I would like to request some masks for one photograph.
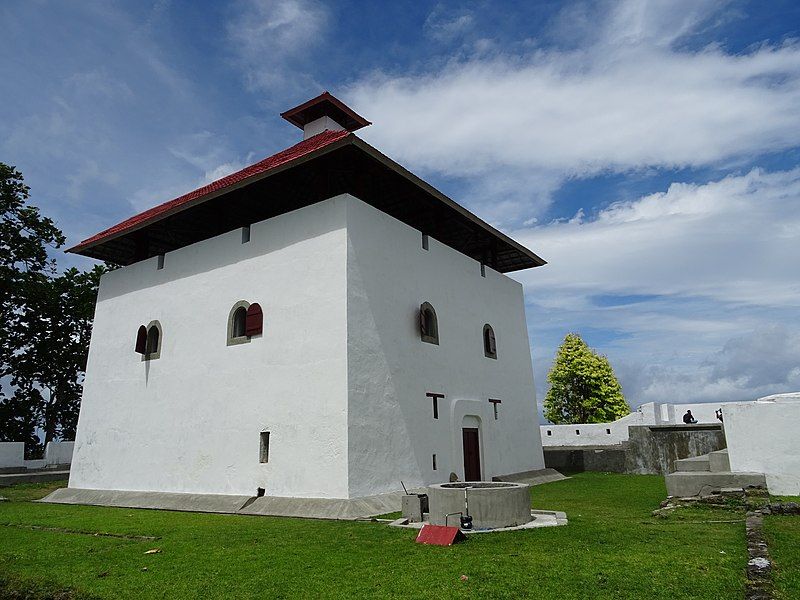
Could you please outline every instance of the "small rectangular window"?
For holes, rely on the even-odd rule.
[[[422,236],[422,247],[425,251],[429,250],[429,240],[428,235],[423,233]]]
[[[547,434],[548,436],[552,436],[552,432],[551,430],[547,430]]]
[[[158,255],[157,264],[157,269],[161,271],[164,267],[165,261],[165,254],[160,254]]]
[[[606,431],[606,433],[610,435],[611,434],[611,430],[607,428]]]
[[[270,432],[260,432],[260,463],[268,463],[269,459],[269,442]]]
[[[481,264],[481,275],[482,277],[486,277],[486,268],[484,264]]]
[[[574,430],[576,431],[576,435],[580,435],[580,430],[578,429]]]
[[[244,244],[249,242],[250,240],[250,226],[248,225],[243,227],[242,226],[241,237],[241,243]]]
[[[437,469],[437,456],[434,452],[434,454],[432,454],[432,468],[435,472]]]

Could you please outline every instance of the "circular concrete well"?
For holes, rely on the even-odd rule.
[[[446,515],[458,512],[472,516],[474,529],[490,529],[523,525],[532,520],[531,507],[530,486],[526,484],[505,482],[456,482],[431,485],[427,489],[429,500],[429,523],[437,525],[459,525],[459,515],[449,517],[445,523]]]

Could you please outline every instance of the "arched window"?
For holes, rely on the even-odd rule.
[[[438,322],[435,310],[430,303],[425,302],[420,306],[419,315],[419,324],[421,339],[424,342],[430,343],[438,345],[439,343]]]
[[[484,352],[486,357],[494,359],[497,359],[496,338],[493,329],[489,324],[485,324],[483,328],[483,336]]]
[[[235,303],[229,314],[227,334],[227,346],[245,343],[249,343],[252,336],[260,335],[263,330],[263,315],[261,307],[258,303],[251,304],[245,300]]]
[[[247,310],[244,306],[240,306],[234,311],[233,318],[233,329],[231,334],[232,338],[245,336],[245,330]]]
[[[147,326],[140,326],[137,335],[136,351],[142,354],[142,360],[152,360],[159,359],[162,340],[162,331],[159,321],[155,320],[150,322]]]

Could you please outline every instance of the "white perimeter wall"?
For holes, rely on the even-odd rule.
[[[16,468],[24,466],[24,442],[0,442],[0,468]]]
[[[767,485],[770,493],[778,495],[800,495],[800,435],[797,430],[800,419],[800,401],[788,399],[767,400],[763,399],[752,402],[736,403],[726,406],[724,415],[725,431],[728,447],[731,471],[763,472],[766,476]]]
[[[543,446],[615,445],[628,440],[628,426],[636,425],[683,424],[683,415],[690,409],[698,423],[720,423],[716,416],[716,410],[723,408],[723,419],[726,415],[727,407],[736,403],[724,402],[720,403],[671,404],[650,402],[643,404],[630,414],[613,422],[605,423],[561,425],[540,425]]]
[[[52,465],[67,464],[71,463],[74,449],[74,441],[63,441],[61,442],[48,442],[45,449],[45,455],[44,460],[47,465]]]
[[[240,229],[167,253],[163,270],[157,270],[155,257],[104,275],[100,287],[69,487],[81,488],[255,495],[257,486],[276,496],[347,497],[346,236],[346,200],[335,198],[252,225],[250,242],[242,245]],[[264,334],[243,345],[225,345],[230,308],[239,300],[260,303],[264,314]],[[163,331],[160,359],[145,362],[133,351],[137,328],[158,318]],[[259,433],[270,430],[270,462],[259,464]]]
[[[350,496],[360,496],[400,489],[400,479],[408,486],[447,481],[451,470],[464,478],[461,426],[479,425],[482,478],[544,468],[539,432],[522,287],[519,283],[486,267],[486,277],[482,277],[479,263],[430,237],[428,252],[422,248],[420,232],[354,198],[348,203],[348,274],[349,428]],[[420,341],[417,310],[427,300],[437,312],[440,342],[439,346]],[[484,323],[490,323],[496,335],[498,360],[485,358],[482,339]],[[432,402],[426,391],[446,394],[439,402],[439,419],[433,419]],[[502,399],[495,422],[489,398]],[[437,470],[433,471],[432,456],[437,455]]]

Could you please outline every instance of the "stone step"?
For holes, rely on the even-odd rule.
[[[709,455],[702,455],[704,456],[693,457],[675,460],[674,463],[674,470],[677,472],[707,472],[711,470],[710,466]]]
[[[730,463],[727,449],[717,451],[713,451],[708,455],[710,467],[710,471],[715,472],[730,472]]]
[[[729,488],[766,487],[765,477],[763,473],[745,472],[705,472],[701,471],[693,472],[680,471],[665,475],[668,496],[684,497],[701,496],[719,492],[722,488]]]

